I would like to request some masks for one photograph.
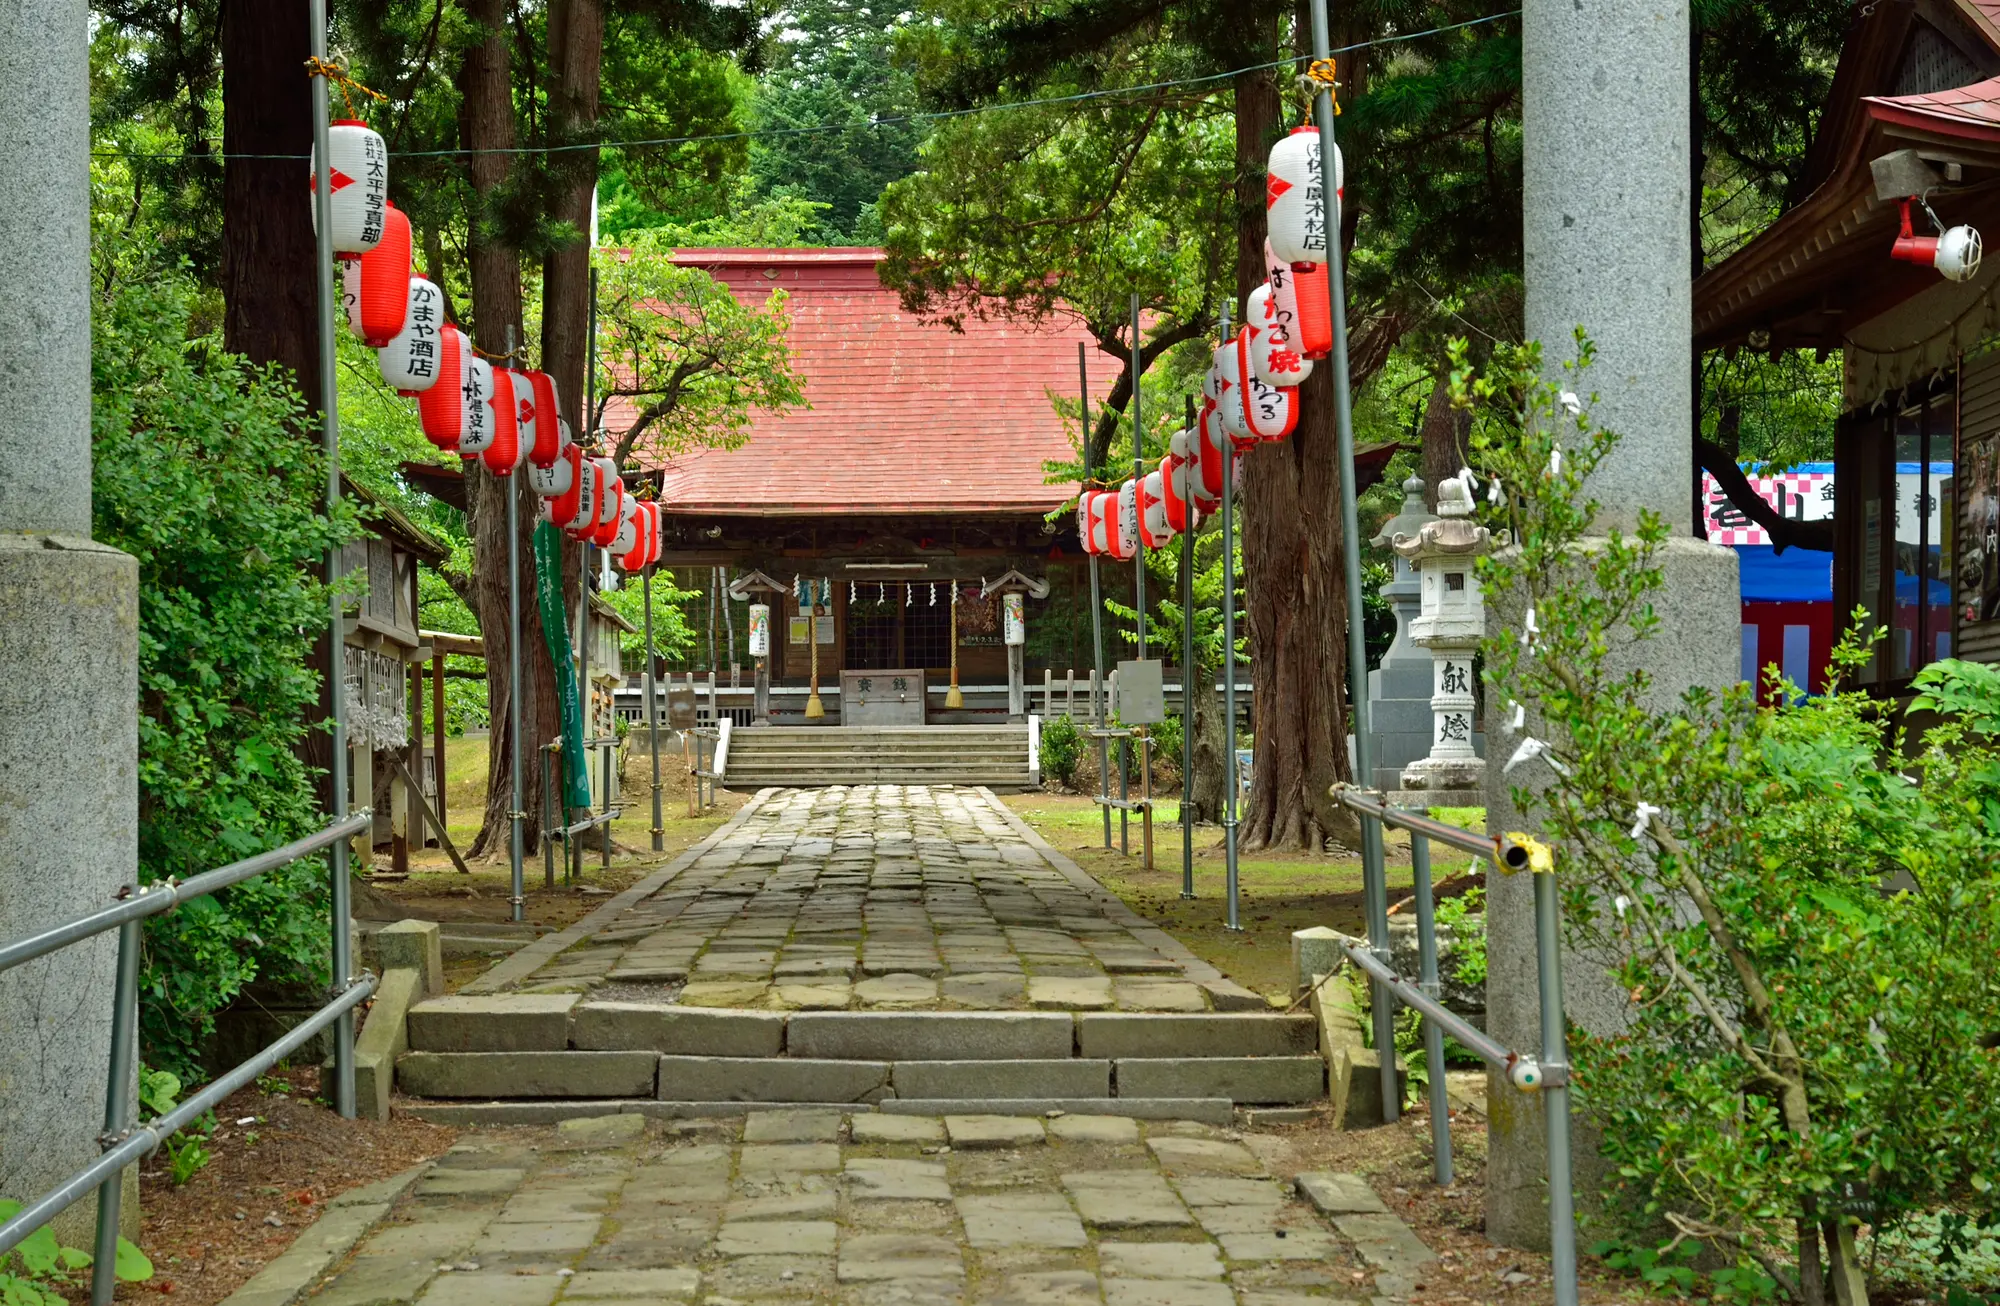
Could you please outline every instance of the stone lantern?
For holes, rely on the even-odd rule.
[[[1470,491],[1462,480],[1448,479],[1438,486],[1438,519],[1419,526],[1414,534],[1398,533],[1390,541],[1395,552],[1417,569],[1419,585],[1419,613],[1409,626],[1412,642],[1432,652],[1432,732],[1430,754],[1403,768],[1403,789],[1427,791],[1433,805],[1479,805],[1484,767],[1475,747],[1474,659],[1484,632],[1484,607],[1473,563],[1498,542],[1490,531],[1473,521]]]
[[[1392,579],[1378,591],[1392,605],[1397,630],[1378,667],[1368,673],[1369,719],[1373,742],[1374,774],[1360,781],[1384,792],[1401,789],[1401,770],[1411,762],[1427,756],[1434,733],[1430,704],[1433,676],[1429,652],[1413,644],[1411,627],[1419,612],[1418,574],[1409,560],[1393,554],[1392,541],[1399,535],[1415,536],[1423,525],[1439,520],[1425,505],[1425,481],[1414,475],[1403,483],[1404,499],[1400,513],[1387,521],[1369,544],[1392,552]]]

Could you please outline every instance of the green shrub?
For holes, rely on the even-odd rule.
[[[1184,742],[1182,715],[1167,715],[1164,720],[1150,727],[1149,732],[1153,743],[1151,752],[1155,762],[1164,761],[1178,769],[1182,761]]]
[[[315,635],[328,624],[328,594],[317,578],[326,549],[354,531],[351,514],[332,524],[321,514],[326,475],[311,425],[285,375],[224,352],[216,335],[191,334],[198,291],[182,273],[127,269],[108,280],[93,313],[94,533],[138,559],[140,579],[139,690],[140,871],[143,882],[187,876],[299,837],[320,825],[313,777],[297,752],[321,677],[313,657]],[[325,858],[315,856],[149,920],[140,990],[146,1061],[193,1081],[215,1014],[256,977],[325,981],[327,875]]]
[[[1618,438],[1591,423],[1588,402],[1546,380],[1537,347],[1497,351],[1494,369],[1459,395],[1475,405],[1474,462],[1507,491],[1496,524],[1511,528],[1515,548],[1479,562],[1495,610],[1535,615],[1486,641],[1489,692],[1527,708],[1521,732],[1492,740],[1507,756],[1533,737],[1548,753],[1516,769],[1513,801],[1541,825],[1564,891],[1564,933],[1577,954],[1599,960],[1620,1003],[1617,1019],[1574,1035],[1578,1104],[1598,1121],[1627,1238],[1652,1236],[1657,1255],[1629,1258],[1636,1271],[1677,1277],[1681,1246],[1701,1243],[1733,1263],[1732,1291],[1753,1293],[1765,1275],[1793,1300],[1866,1302],[1871,1267],[1901,1223],[1960,1217],[1953,1229],[1993,1226],[2000,1211],[2000,993],[1991,962],[2000,919],[2000,674],[1958,662],[1941,662],[1918,677],[1918,705],[1938,714],[1919,734],[1908,734],[1881,701],[1831,687],[1814,699],[1764,710],[1748,685],[1689,692],[1666,710],[1648,708],[1654,686],[1629,650],[1654,632],[1667,524],[1644,511],[1635,535],[1597,535],[1585,484]],[[1851,639],[1834,653],[1843,674],[1869,661],[1866,642]],[[1882,1274],[1935,1277],[1934,1262],[1875,1266]],[[1592,353],[1580,333],[1571,387]]]
[[[1041,770],[1045,776],[1054,779],[1065,788],[1073,787],[1082,747],[1082,737],[1076,725],[1066,714],[1044,721],[1040,733],[1040,750]]]

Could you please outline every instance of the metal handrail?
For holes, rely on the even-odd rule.
[[[94,1188],[99,1192],[91,1293],[92,1306],[107,1306],[113,1298],[123,1169],[151,1155],[168,1139],[328,1027],[337,1024],[377,989],[373,974],[336,975],[330,1001],[301,1024],[189,1097],[173,1110],[142,1126],[133,1122],[137,1071],[137,994],[142,921],[337,844],[369,830],[374,814],[365,807],[302,839],[184,880],[120,889],[116,905],[0,946],[0,972],[15,968],[74,943],[114,929],[120,931],[101,1156],[0,1224],[0,1256],[6,1255]],[[336,1078],[351,1074],[353,1049],[336,1035]],[[335,874],[345,874],[344,858],[336,860]],[[336,919],[336,936],[348,928]],[[345,949],[335,948],[337,964]]]
[[[1578,1299],[1568,1066],[1561,974],[1559,900],[1554,872],[1533,873],[1542,1051],[1539,1059],[1515,1052],[1442,1005],[1428,844],[1433,840],[1484,858],[1507,874],[1530,869],[1530,850],[1518,836],[1485,836],[1390,804],[1381,794],[1349,785],[1334,785],[1329,796],[1364,819],[1410,832],[1421,976],[1413,982],[1390,966],[1386,876],[1377,861],[1364,864],[1364,876],[1381,882],[1368,884],[1369,940],[1339,936],[1340,949],[1371,981],[1371,1005],[1381,1063],[1384,1123],[1394,1123],[1401,1107],[1392,1035],[1395,1003],[1407,1005],[1421,1014],[1428,1069],[1434,1176],[1439,1184],[1452,1183],[1452,1151],[1443,1046],[1445,1032],[1503,1074],[1514,1090],[1541,1095],[1546,1125],[1553,1281],[1556,1306],[1576,1306]]]

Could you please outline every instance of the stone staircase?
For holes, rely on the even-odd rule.
[[[810,788],[871,783],[985,786],[1005,792],[1035,788],[1040,778],[1030,770],[1029,726],[1015,725],[872,727],[859,726],[749,727],[733,730],[725,762],[724,781],[726,788],[749,791],[767,787]]]
[[[432,998],[408,1011],[408,1051],[396,1064],[397,1086],[406,1097],[482,1105],[438,1118],[485,1119],[540,1118],[528,1104],[610,1100],[671,1104],[700,1115],[757,1104],[873,1105],[877,1110],[922,1114],[977,1112],[1038,1115],[1051,1109],[1226,1122],[1237,1105],[1307,1105],[1327,1096],[1318,1022],[1310,1013],[938,1012],[780,1012],[689,1008],[666,1002],[602,1000],[569,992]]]

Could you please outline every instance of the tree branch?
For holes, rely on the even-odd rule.
[[[1697,434],[1694,447],[1700,467],[1710,473],[1733,505],[1768,533],[1778,554],[1791,547],[1830,551],[1834,548],[1834,520],[1830,517],[1814,521],[1802,521],[1783,516],[1752,487],[1737,462],[1720,446]]]

